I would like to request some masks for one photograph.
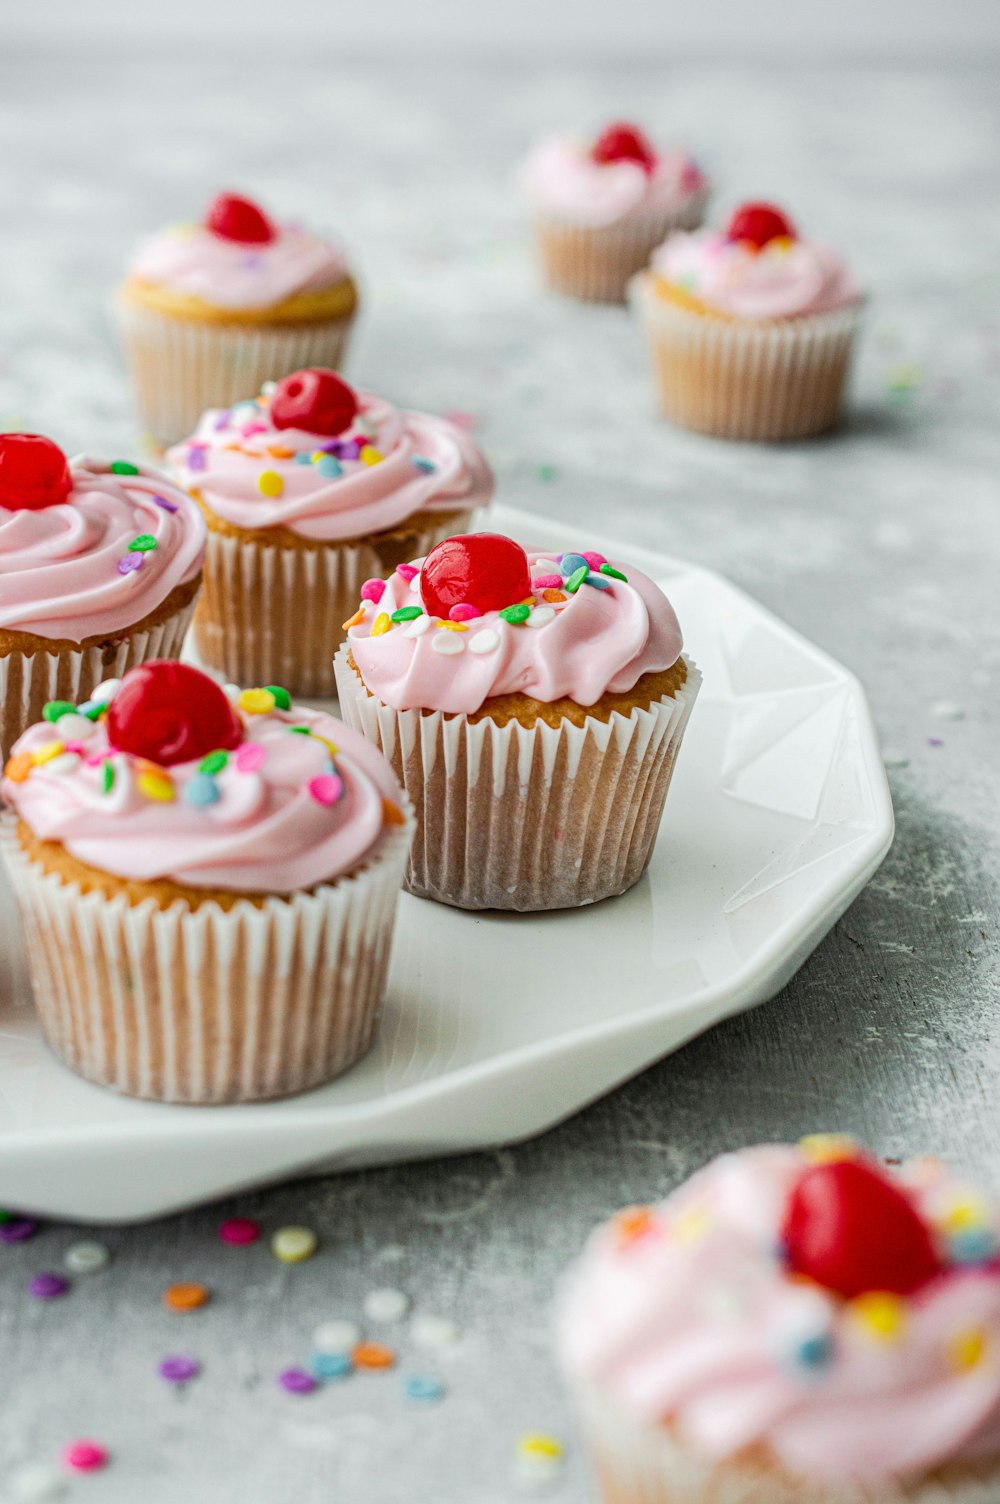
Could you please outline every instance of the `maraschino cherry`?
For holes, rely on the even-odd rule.
[[[797,240],[797,233],[791,222],[781,210],[765,202],[749,202],[737,208],[733,214],[726,231],[726,238],[732,242],[746,242],[760,250],[775,239]]]
[[[491,533],[452,536],[436,545],[427,556],[420,574],[420,595],[428,615],[447,620],[452,606],[465,604],[475,606],[481,614],[520,603],[533,592],[527,558],[522,546],[505,536]]]
[[[277,231],[275,225],[258,205],[246,197],[229,193],[220,193],[211,203],[205,217],[205,228],[220,238],[238,243],[257,245],[270,243],[277,237]]]
[[[12,510],[39,510],[64,502],[73,486],[65,454],[55,443],[41,435],[25,433],[0,433],[0,506]]]
[[[941,1267],[927,1227],[906,1195],[886,1178],[877,1165],[861,1159],[847,1159],[813,1166],[804,1172],[791,1195],[782,1233],[788,1268],[849,1299],[873,1290],[908,1295],[932,1279]]]
[[[627,122],[616,122],[606,128],[591,149],[591,157],[596,163],[607,164],[623,161],[634,161],[648,174],[652,173],[657,163],[656,153],[646,135],[636,126]]]
[[[126,674],[108,707],[107,732],[112,747],[165,767],[205,756],[212,751],[235,749],[244,738],[243,725],[220,687],[204,673],[188,665],[168,660],[156,660],[135,667]]]
[[[270,411],[272,421],[278,429],[297,428],[314,434],[333,437],[342,433],[350,427],[359,409],[357,398],[352,389],[333,370],[318,367],[302,369],[287,376],[276,386],[271,398]]]

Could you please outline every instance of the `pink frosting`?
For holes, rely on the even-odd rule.
[[[670,1422],[684,1442],[710,1459],[724,1459],[761,1443],[797,1477],[872,1482],[921,1476],[946,1463],[1000,1458],[1000,1277],[995,1260],[978,1268],[956,1264],[906,1301],[903,1327],[890,1341],[866,1327],[855,1304],[788,1275],[776,1251],[789,1193],[807,1161],[801,1148],[768,1145],[719,1158],[651,1212],[648,1225],[629,1237],[613,1222],[596,1231],[566,1287],[559,1317],[559,1343],[564,1364],[573,1378],[595,1386],[644,1422]],[[1000,1220],[996,1207],[974,1196],[937,1161],[923,1160],[900,1172],[922,1213],[946,1241],[949,1214],[971,1202],[987,1245],[994,1243]],[[954,1360],[955,1344],[970,1337],[983,1343],[981,1358],[964,1367]],[[824,1361],[803,1359],[819,1343],[828,1347]]]
[[[110,748],[104,722],[67,714],[54,725],[44,722],[29,728],[14,746],[14,753],[33,752],[58,740],[67,750],[33,767],[24,782],[4,778],[2,795],[40,839],[57,841],[82,862],[124,878],[138,880],[167,878],[191,887],[285,894],[306,889],[355,870],[377,846],[385,824],[383,799],[401,805],[402,794],[384,757],[360,735],[327,714],[294,706],[289,710],[244,716],[247,740],[230,755],[223,770],[208,777],[194,760],[161,770],[174,788],[174,797],[166,803],[144,794],[141,781],[149,766],[130,755]],[[207,783],[215,786],[215,803],[191,802]],[[110,792],[103,791],[107,759],[114,771]],[[309,726],[310,736],[290,731],[293,726]],[[340,796],[328,803],[331,788]]]
[[[479,449],[465,431],[443,419],[401,410],[369,393],[359,392],[360,421],[336,442],[299,429],[277,429],[271,422],[267,394],[225,410],[206,411],[193,437],[167,453],[173,473],[186,488],[197,490],[211,510],[233,525],[248,529],[283,526],[305,538],[326,541],[347,540],[390,529],[423,509],[444,510],[485,505],[493,493],[493,477]],[[323,450],[353,445],[355,456],[363,445],[369,446],[368,459],[324,455]],[[263,494],[259,478],[268,471],[281,484],[278,495]],[[342,472],[332,477],[323,472],[332,467]],[[268,454],[272,447],[286,454]]]
[[[367,687],[385,703],[399,710],[418,708],[468,714],[477,711],[489,697],[519,692],[547,703],[568,696],[582,706],[593,705],[605,692],[626,693],[644,673],[668,669],[678,660],[682,646],[681,630],[669,601],[652,581],[631,567],[614,565],[628,577],[626,582],[603,576],[608,588],[585,585],[559,603],[544,600],[545,581],[560,568],[552,555],[528,550],[535,604],[527,622],[511,624],[495,610],[462,622],[463,631],[453,631],[425,614],[372,636],[376,621],[404,607],[421,606],[419,573],[408,582],[409,566],[389,577],[379,601],[362,600],[363,620],[348,631],[351,651]]]
[[[527,198],[539,209],[580,224],[597,227],[633,217],[675,215],[705,201],[707,183],[691,156],[678,149],[658,154],[655,169],[649,174],[636,162],[625,160],[608,163],[594,162],[587,144],[560,136],[546,138],[534,148],[520,171],[520,185]]]
[[[239,310],[269,307],[299,293],[318,291],[334,286],[350,275],[342,248],[296,225],[277,226],[277,236],[271,243],[256,245],[227,240],[196,224],[183,224],[159,233],[142,244],[129,272],[133,278],[200,300],[217,308]]]
[[[718,230],[675,233],[654,252],[651,268],[660,278],[685,290],[712,308],[746,319],[769,319],[828,312],[843,308],[859,300],[859,291],[842,259],[831,248],[811,240],[775,241],[756,251],[744,242],[731,242]]]
[[[111,474],[108,461],[81,455],[70,462],[73,487],[64,503],[35,511],[0,508],[0,627],[78,643],[87,637],[124,630],[154,611],[177,586],[194,578],[202,566],[206,535],[204,520],[193,500],[155,469],[140,465],[137,476]],[[129,546],[143,534],[155,540],[156,547],[139,553]]]

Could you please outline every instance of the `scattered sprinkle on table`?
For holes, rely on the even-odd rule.
[[[345,1352],[317,1352],[310,1358],[310,1369],[317,1378],[326,1381],[334,1381],[346,1378],[354,1371],[350,1356]]]
[[[162,1299],[165,1307],[174,1312],[183,1313],[199,1309],[207,1303],[210,1293],[205,1285],[195,1282],[184,1282],[171,1285],[163,1293]]]
[[[357,1370],[365,1372],[378,1372],[387,1370],[393,1367],[396,1361],[395,1352],[386,1345],[375,1342],[362,1342],[354,1348],[351,1355],[354,1366]]]
[[[175,1354],[165,1357],[158,1365],[158,1372],[161,1378],[171,1383],[178,1384],[185,1383],[198,1376],[201,1370],[201,1365],[196,1359],[188,1355]]]
[[[284,1263],[297,1263],[309,1259],[316,1252],[318,1241],[316,1234],[310,1229],[302,1226],[290,1225],[277,1230],[271,1239],[271,1250],[275,1257]]]
[[[30,1280],[28,1286],[29,1294],[38,1300],[48,1300],[57,1298],[68,1292],[69,1282],[62,1276],[54,1272],[46,1271],[34,1275]]]
[[[37,1223],[31,1219],[14,1217],[0,1225],[0,1241],[8,1244],[24,1242],[35,1236],[37,1230]]]
[[[410,1308],[410,1300],[403,1291],[393,1288],[380,1288],[372,1291],[366,1296],[363,1305],[364,1313],[370,1320],[385,1323],[393,1323],[403,1321]]]
[[[222,1242],[232,1246],[246,1246],[254,1243],[259,1239],[261,1231],[259,1223],[252,1219],[246,1218],[231,1218],[224,1221],[219,1228],[219,1237]]]
[[[289,1393],[297,1395],[305,1395],[314,1391],[318,1386],[317,1380],[307,1370],[297,1367],[293,1367],[284,1370],[279,1374],[278,1379],[279,1386]]]
[[[435,1350],[454,1345],[460,1338],[460,1329],[454,1321],[447,1317],[430,1314],[422,1314],[415,1317],[410,1328],[411,1339],[419,1347]]]
[[[87,1439],[83,1439],[69,1444],[62,1453],[62,1461],[68,1469],[78,1472],[91,1472],[100,1470],[108,1464],[110,1457],[109,1450],[100,1443]]]
[[[427,1375],[411,1375],[404,1380],[404,1394],[411,1401],[422,1403],[431,1403],[441,1400],[444,1396],[446,1391],[443,1383],[435,1377]]]
[[[313,1332],[313,1345],[318,1353],[333,1355],[347,1355],[360,1342],[362,1333],[359,1324],[347,1319],[335,1319],[323,1323]]]

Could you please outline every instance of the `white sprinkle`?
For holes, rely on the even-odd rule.
[[[425,634],[430,628],[431,624],[431,619],[428,615],[423,615],[412,620],[404,629],[403,635],[409,638],[418,638]]]
[[[54,1466],[44,1463],[29,1463],[16,1470],[7,1480],[10,1499],[18,1504],[38,1504],[62,1497],[66,1490],[66,1481]]]
[[[326,1355],[339,1355],[348,1353],[360,1342],[362,1334],[358,1323],[347,1319],[334,1319],[321,1324],[313,1333],[313,1346],[318,1353]]]
[[[93,726],[88,718],[74,713],[68,712],[59,718],[55,724],[60,736],[64,740],[78,740],[92,731]]]
[[[469,643],[469,650],[476,654],[485,654],[493,651],[499,646],[500,640],[499,634],[495,630],[487,628],[479,631],[472,637]]]
[[[555,561],[547,559],[538,559],[530,566],[533,573],[544,574],[548,574],[559,573],[559,566]]]
[[[45,766],[47,772],[63,774],[72,773],[78,768],[80,761],[78,754],[71,752],[64,752],[49,760]]]
[[[889,768],[904,768],[908,766],[910,762],[909,756],[904,752],[896,748],[887,747],[883,749],[882,756],[884,765]]]
[[[90,696],[91,701],[101,704],[107,704],[117,692],[121,683],[120,679],[115,678],[104,681],[96,687]]]
[[[365,1298],[363,1306],[365,1314],[370,1320],[378,1322],[398,1322],[403,1320],[409,1311],[410,1303],[409,1297],[402,1291],[391,1287],[386,1287],[373,1290]]]
[[[524,624],[528,627],[541,627],[555,619],[556,613],[553,607],[549,605],[534,607]]]
[[[271,396],[277,388],[277,382],[273,380],[267,380],[262,383],[261,391],[264,396]]]
[[[461,1334],[458,1325],[450,1318],[429,1314],[415,1316],[410,1328],[410,1335],[415,1345],[423,1348],[436,1350],[451,1346],[458,1342]]]
[[[237,705],[242,692],[241,687],[233,683],[226,683],[223,687],[223,691],[229,701]]]
[[[462,639],[462,634],[440,628],[432,640],[432,649],[440,654],[451,655],[460,654],[464,649],[465,644]]]
[[[108,1265],[111,1256],[109,1249],[102,1243],[95,1241],[82,1241],[72,1245],[66,1250],[63,1261],[66,1268],[74,1274],[86,1274],[98,1272]]]
[[[936,718],[945,720],[956,721],[964,719],[965,711],[963,707],[952,701],[943,700],[934,703],[931,707],[931,712]]]

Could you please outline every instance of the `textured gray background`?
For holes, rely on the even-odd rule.
[[[57,1264],[79,1229],[49,1226],[31,1244],[0,1250],[0,1501],[13,1469],[88,1434],[113,1448],[114,1466],[70,1491],[97,1504],[268,1504],[288,1494],[302,1504],[392,1504],[412,1496],[449,1504],[507,1504],[521,1495],[510,1471],[514,1441],[524,1429],[549,1428],[570,1441],[569,1459],[548,1498],[585,1498],[585,1471],[548,1350],[547,1315],[554,1280],[593,1222],[624,1202],[658,1196],[719,1149],[824,1127],[851,1129],[886,1154],[941,1149],[1000,1185],[997,896],[1000,637],[996,592],[1000,507],[1000,210],[995,56],[963,67],[880,63],[555,69],[502,63],[439,66],[429,54],[340,67],[331,45],[292,63],[238,37],[225,48],[133,46],[102,33],[87,49],[0,52],[0,416],[51,432],[69,448],[125,450],[134,432],[125,389],[105,323],[105,304],[132,239],[145,228],[194,213],[221,182],[258,190],[275,207],[342,230],[356,253],[368,298],[353,371],[411,405],[474,412],[506,499],[699,559],[729,575],[862,675],[891,758],[899,836],[885,868],[783,995],[757,1012],[719,1028],[543,1140],[507,1152],[287,1187],[142,1228],[108,1230],[114,1265],[48,1306],[24,1294],[29,1274]],[[804,227],[842,244],[874,294],[850,427],[834,439],[776,450],[733,447],[673,432],[655,420],[641,343],[625,312],[567,305],[540,293],[508,177],[518,154],[537,131],[568,122],[586,129],[623,108],[693,145],[718,183],[717,208],[752,193],[784,199]],[[276,1391],[274,1372],[308,1354],[308,1335],[322,1316],[356,1313],[367,1289],[401,1284],[423,1310],[454,1313],[466,1336],[447,1358],[406,1364],[445,1378],[449,1397],[434,1409],[406,1406],[397,1378],[363,1379],[299,1402]],[[313,1262],[288,1270],[265,1248],[225,1250],[214,1235],[221,1216],[238,1212],[316,1227],[324,1246]],[[216,1296],[202,1315],[171,1318],[158,1305],[165,1283],[204,1278]],[[171,1393],[153,1372],[160,1356],[180,1349],[201,1357],[206,1373],[186,1394]]]

